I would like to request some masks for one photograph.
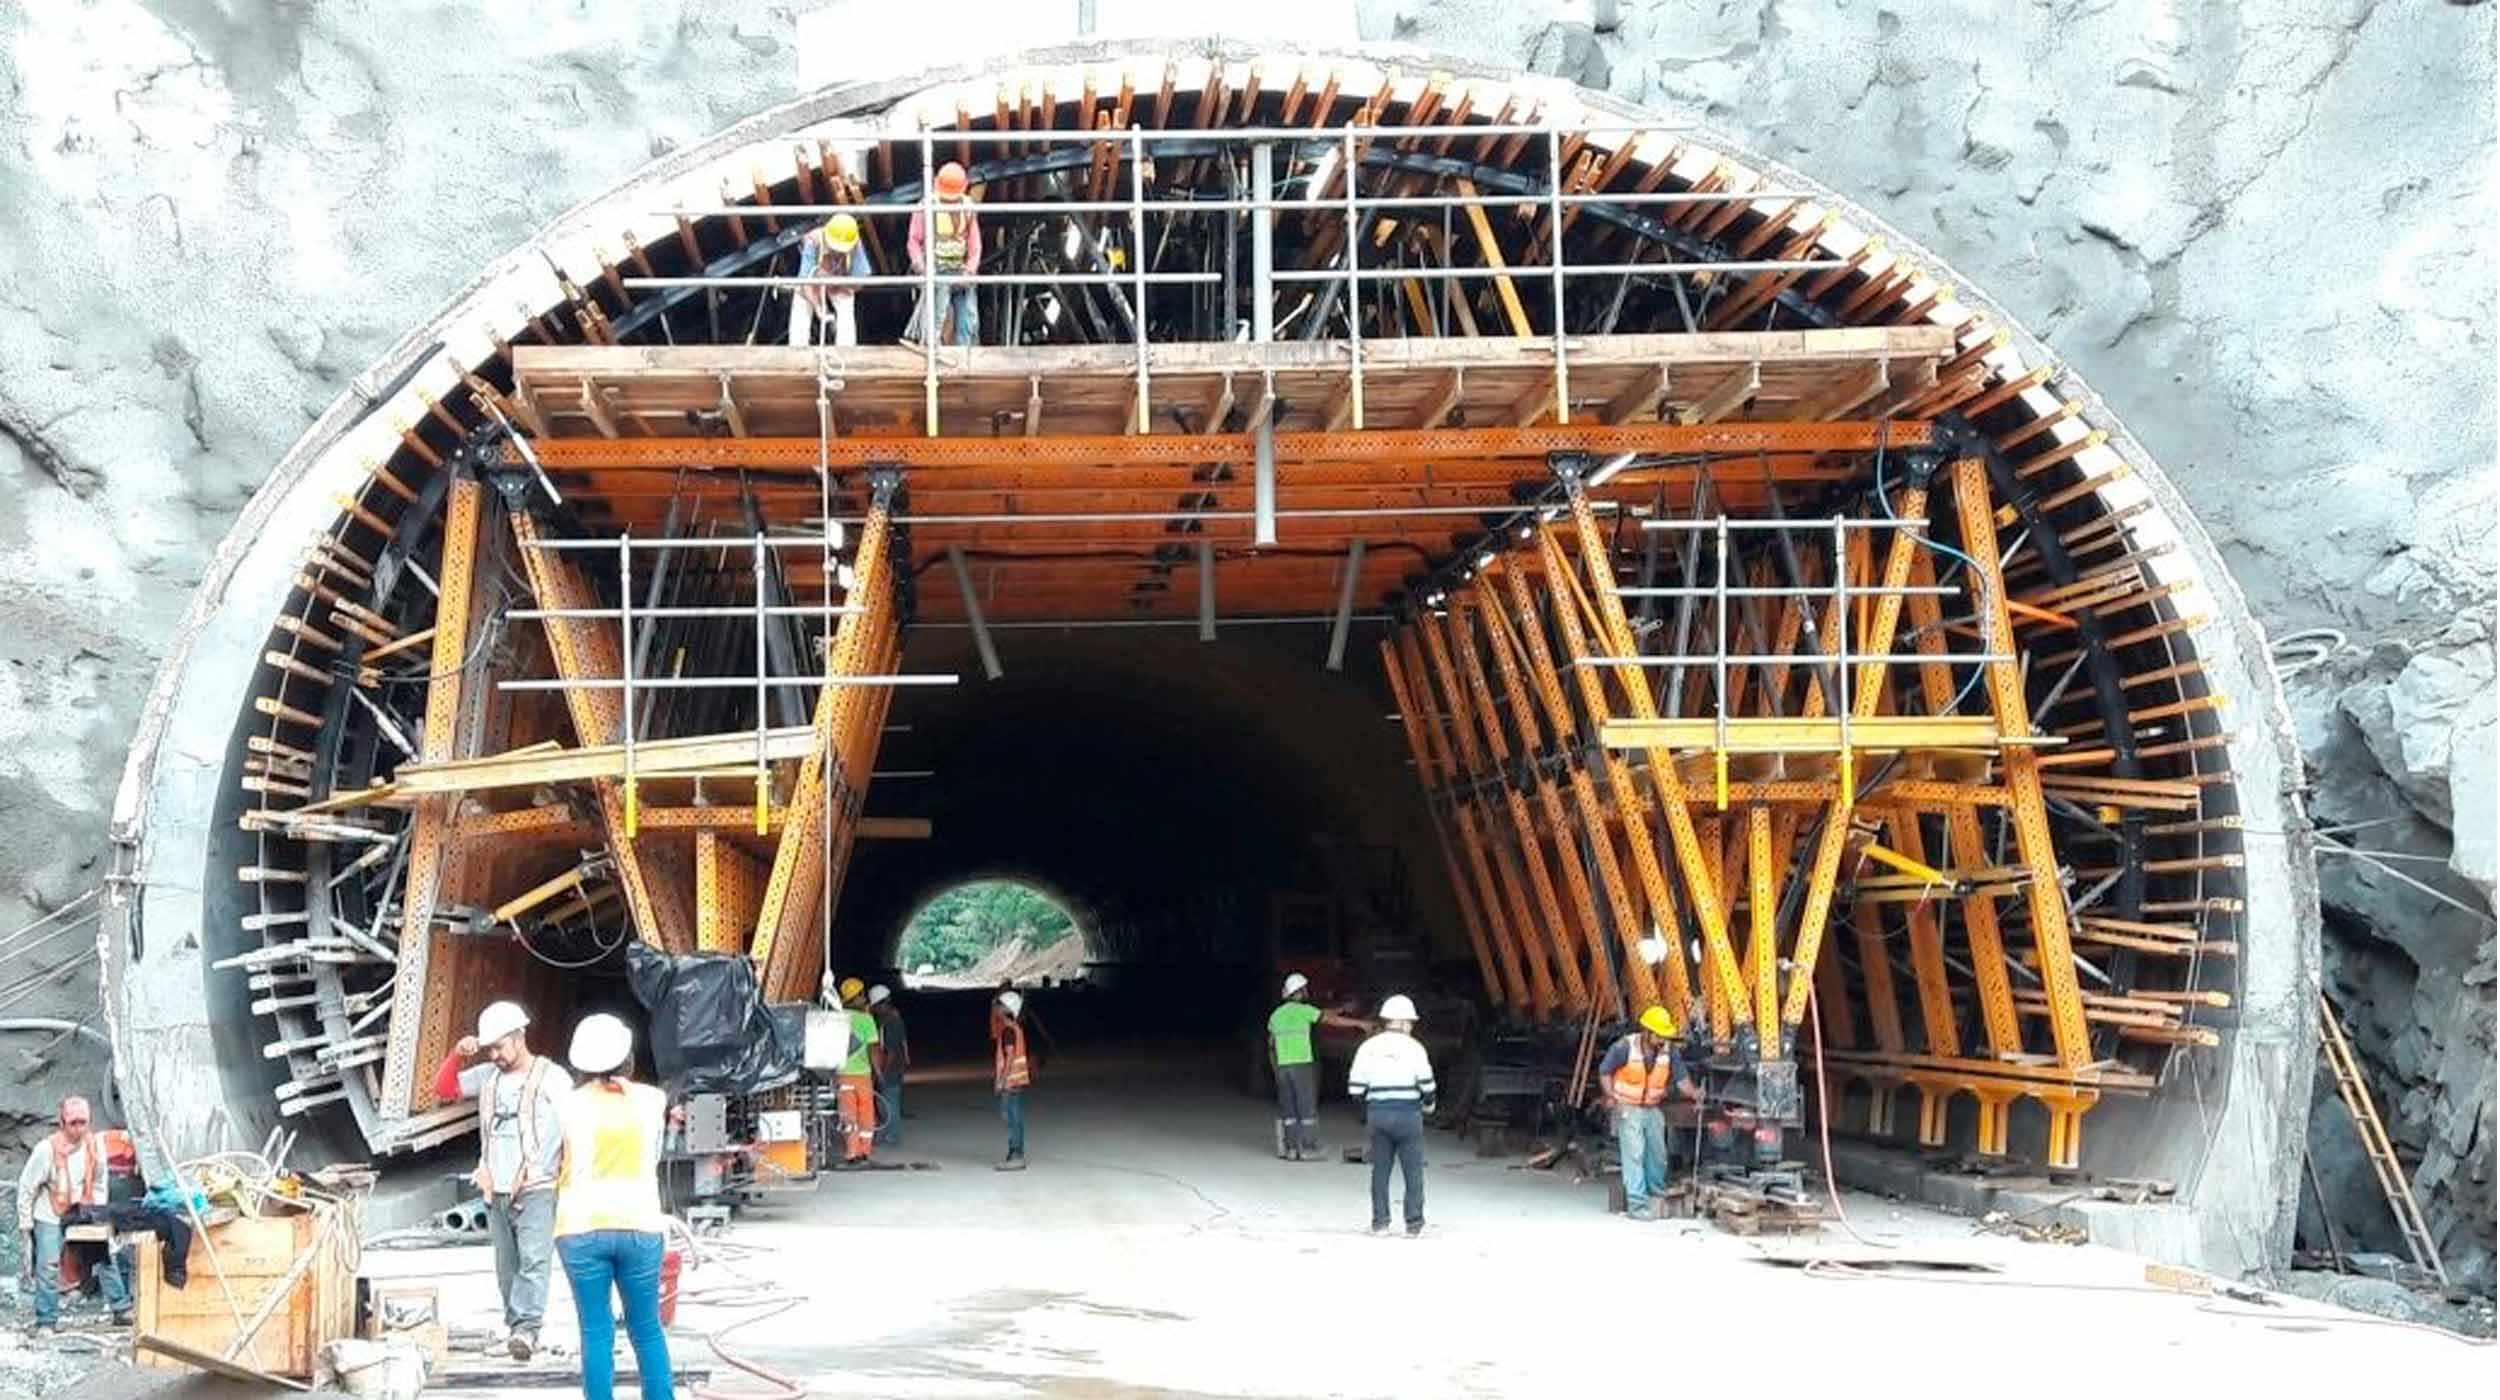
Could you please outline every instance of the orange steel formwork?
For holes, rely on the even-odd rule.
[[[2100,508],[2105,440],[2057,430],[2045,373],[2010,366],[2002,334],[1874,246],[1828,247],[1829,215],[1677,142],[1534,127],[1530,108],[1470,114],[1426,92],[1254,91],[1230,121],[1178,99],[1113,104],[1109,93],[1044,104],[1010,150],[979,129],[879,139],[856,169],[821,150],[751,207],[679,215],[677,245],[633,249],[427,408],[307,557],[300,596],[276,625],[244,830],[391,891],[364,919],[379,950],[327,933],[303,946],[389,994],[381,1046],[304,1035],[287,1050],[308,1103],[369,1089],[368,1139],[392,1150],[443,1140],[467,1121],[429,1098],[430,1067],[484,999],[518,988],[561,1004],[566,975],[535,940],[616,939],[750,957],[770,998],[810,996],[860,841],[929,838],[929,825],[863,812],[897,690],[950,678],[901,674],[913,627],[1070,626],[1296,621],[1334,627],[1330,661],[1373,665],[1422,795],[1462,941],[1487,1005],[1520,1021],[1607,1021],[1661,1002],[1791,1100],[1802,1053],[1868,1089],[1868,1128],[1888,1132],[1900,1088],[1919,1093],[1918,1142],[1943,1144],[1955,1096],[1979,1101],[1978,1151],[2004,1154],[2014,1102],[2045,1108],[2052,1165],[2079,1160],[2082,1118],[2104,1095],[2148,1093],[2170,1051],[2211,1043],[2196,960],[2231,955],[2197,817],[2217,772],[2213,710],[2126,507]],[[861,212],[887,316],[914,290],[894,247],[929,157],[957,138],[982,176],[984,214],[1120,249],[1101,269],[1020,263],[981,294],[1049,321],[1016,344],[780,348],[733,343],[792,281],[772,272],[820,201]],[[424,697],[401,758],[352,785],[316,750],[329,716],[386,724],[394,686]],[[1254,267],[1154,268],[1149,232],[1230,218]],[[432,599],[382,596],[400,561],[425,561]],[[1274,198],[1261,178],[1307,181],[1306,199]]]

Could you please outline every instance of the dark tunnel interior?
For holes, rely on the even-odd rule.
[[[1088,937],[1088,1002],[1105,1032],[1206,1032],[1264,1005],[1275,965],[1327,927],[1336,941],[1374,931],[1420,941],[1440,963],[1465,955],[1439,876],[1426,813],[1402,751],[1364,627],[1357,625],[1342,673],[1323,670],[1324,626],[1231,627],[1206,644],[1189,628],[1000,631],[1002,677],[985,681],[967,631],[920,629],[910,637],[903,670],[959,674],[959,685],[908,689],[890,712],[878,771],[919,774],[873,782],[865,812],[930,820],[929,839],[859,842],[833,919],[830,957],[836,974],[891,975],[897,941],[915,909],[940,890],[976,877],[1019,878],[1060,898]]]

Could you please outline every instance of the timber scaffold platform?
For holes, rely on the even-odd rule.
[[[315,542],[269,642],[240,787],[257,944],[225,967],[249,979],[286,1112],[347,1110],[377,1150],[412,1150],[473,1129],[470,1111],[432,1101],[429,1071],[487,999],[566,1005],[572,972],[628,940],[748,955],[774,998],[812,992],[846,871],[879,840],[927,839],[927,823],[865,813],[889,709],[954,676],[904,672],[909,629],[1019,624],[1196,626],[1294,618],[1329,632],[1328,666],[1376,667],[1428,805],[1486,1001],[1520,1020],[1578,1021],[1663,999],[1791,1086],[1802,1045],[1819,1049],[1882,1134],[1904,1087],[1917,1091],[1916,1141],[1942,1145],[1957,1097],[1978,1103],[1977,1151],[2007,1153],[2013,1103],[2041,1105],[2050,1164],[2078,1163],[2083,1115],[2105,1096],[2156,1094],[2230,1006],[2238,857],[2221,697],[2203,684],[2191,644],[2197,591],[2106,438],[1984,315],[1813,199],[1670,132],[1570,122],[1500,85],[1198,64],[1075,68],[896,126],[824,127],[710,202],[661,199],[619,257],[595,249],[469,363],[445,353],[426,397]],[[985,231],[978,345],[896,343],[932,279],[903,265],[904,225],[943,159],[970,167]],[[860,215],[874,275],[860,286],[861,346],[782,347],[798,239],[837,209]]]

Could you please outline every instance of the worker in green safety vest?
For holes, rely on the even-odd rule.
[[[1283,1001],[1271,1013],[1267,1025],[1278,1103],[1276,1150],[1280,1160],[1321,1160],[1317,1138],[1319,1075],[1311,1037],[1312,1027],[1323,1019],[1323,1012],[1310,1003],[1308,978],[1298,972],[1287,975],[1282,990]]]

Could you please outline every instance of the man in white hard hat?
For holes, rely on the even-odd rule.
[[[1424,1229],[1423,1118],[1437,1107],[1437,1087],[1425,1048],[1411,1034],[1419,1015],[1410,997],[1399,994],[1388,997],[1379,1011],[1385,1027],[1359,1045],[1349,1073],[1349,1093],[1365,1106],[1371,1176],[1372,1234],[1385,1233],[1390,1223],[1388,1185],[1393,1157],[1404,1179],[1404,1226],[1409,1237],[1420,1235]]]
[[[1023,1019],[1024,999],[1021,993],[1012,989],[999,993],[993,1005],[994,1092],[1007,1132],[1006,1155],[995,1169],[1003,1171],[1022,1171],[1025,1167],[1025,1094],[1032,1079]]]
[[[1317,1138],[1319,1078],[1311,1037],[1313,1026],[1324,1018],[1321,1010],[1311,1004],[1308,979],[1300,971],[1287,975],[1282,986],[1283,1001],[1272,1011],[1266,1026],[1278,1102],[1277,1155],[1286,1160],[1321,1160]]]
[[[572,1080],[560,1066],[532,1052],[525,1039],[530,1017],[517,1003],[499,1000],[481,1011],[475,1035],[461,1038],[439,1068],[434,1087],[439,1100],[449,1103],[472,1096],[480,1102],[482,1157],[472,1177],[487,1204],[499,1291],[504,1303],[504,1343],[514,1360],[528,1360],[534,1354],[544,1313],[553,1247],[555,1185],[564,1145],[559,1108]],[[483,1053],[486,1063],[466,1064]]]
[[[901,1143],[903,1108],[903,1084],[909,1061],[908,1037],[903,1017],[892,1001],[890,988],[883,984],[871,985],[866,994],[867,1009],[879,1032],[871,1053],[879,1117],[874,1139],[876,1146],[899,1147]]]

